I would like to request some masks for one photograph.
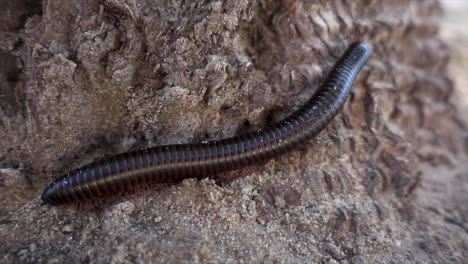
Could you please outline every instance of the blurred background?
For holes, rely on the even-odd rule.
[[[452,97],[459,111],[468,112],[468,1],[462,0],[446,0],[441,1],[444,11],[440,32],[441,37],[445,40],[446,44],[450,46],[452,54],[451,57],[451,62],[449,66],[449,74],[453,81],[457,96]],[[461,118],[464,118],[465,122],[468,122],[468,115],[460,115]]]

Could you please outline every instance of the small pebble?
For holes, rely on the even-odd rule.
[[[62,232],[65,233],[71,233],[73,231],[73,227],[71,225],[67,224],[68,225],[64,225],[61,229]]]

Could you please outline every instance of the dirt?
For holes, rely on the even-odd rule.
[[[313,1],[159,1],[115,0],[27,1],[5,1],[0,15],[0,251],[0,262],[41,263],[109,262],[114,263],[239,263],[463,263],[468,257],[468,194],[468,135],[462,84],[452,73],[466,69],[467,52],[452,43],[442,8],[437,1]],[[356,40],[368,41],[373,46],[374,54],[357,79],[343,111],[318,137],[283,157],[218,178],[188,179],[178,184],[163,185],[100,201],[57,207],[43,204],[39,195],[51,180],[72,169],[104,156],[135,149],[163,144],[195,142],[226,137],[264,127],[284,117],[311,96],[335,61],[350,43]]]

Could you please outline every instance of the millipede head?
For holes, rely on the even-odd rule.
[[[60,204],[60,202],[57,198],[57,190],[56,181],[51,182],[49,185],[43,192],[41,196],[42,201],[50,205],[56,205]]]

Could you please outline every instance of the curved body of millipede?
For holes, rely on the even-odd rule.
[[[255,132],[229,138],[195,144],[181,144],[161,146],[124,153],[93,162],[69,173],[51,183],[42,194],[42,200],[49,204],[55,205],[92,199],[117,193],[121,193],[136,187],[145,186],[153,183],[185,179],[183,178],[214,176],[215,174],[242,168],[257,163],[263,162],[286,153],[319,133],[333,118],[341,109],[348,95],[353,82],[370,55],[371,49],[368,44],[358,42],[352,44],[336,63],[326,79],[309,101],[299,109],[283,120],[265,129]]]

